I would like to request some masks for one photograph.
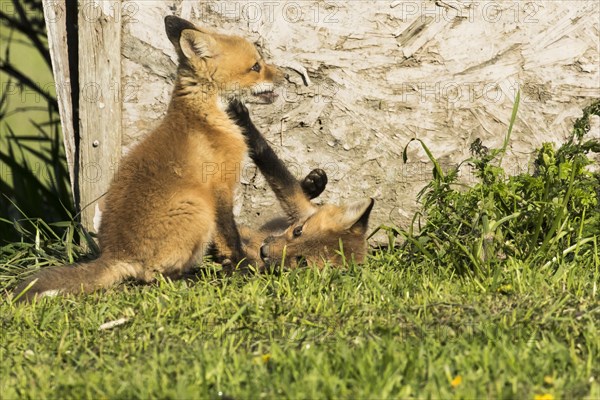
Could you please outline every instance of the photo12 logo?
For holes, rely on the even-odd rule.
[[[251,23],[272,23],[279,19],[283,20],[290,23],[311,22],[318,23],[340,23],[336,16],[340,8],[338,4],[334,2],[300,1],[294,2],[272,1],[208,1],[206,2],[198,2],[191,7],[195,17],[203,22],[207,22],[212,19],[215,14],[231,20],[242,20]]]
[[[128,1],[123,2],[117,1],[109,2],[85,1],[79,5],[80,15],[83,20],[90,23],[106,22],[119,23],[135,23],[139,21],[135,17],[138,13],[140,9],[140,5],[136,2]]]
[[[401,101],[406,102],[431,103],[468,104],[484,102],[489,103],[502,103],[506,101],[512,102],[516,96],[517,92],[521,91],[521,103],[529,103],[538,102],[542,99],[548,96],[548,88],[540,84],[526,82],[522,83],[516,82],[466,82],[441,81],[437,82],[404,82],[400,85]]]
[[[477,22],[484,21],[490,23],[494,23],[502,21],[520,23],[538,23],[539,21],[536,16],[543,6],[538,2],[526,1],[505,2],[489,1],[454,1],[416,2],[410,1],[399,0],[391,2],[391,7],[398,9],[402,20],[411,20],[417,17],[423,22],[431,18],[436,22],[446,21],[450,22],[461,19],[471,22]]]

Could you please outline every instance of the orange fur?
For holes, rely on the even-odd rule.
[[[328,263],[335,266],[341,266],[346,261],[364,262],[367,252],[367,244],[366,237],[368,226],[368,218],[374,204],[373,199],[366,199],[355,203],[341,206],[330,204],[326,204],[319,207],[313,205],[312,213],[300,218],[281,225],[279,230],[270,226],[254,232],[244,232],[246,236],[247,253],[257,259],[262,259],[266,265],[273,264],[296,268],[301,262],[321,268]],[[302,232],[298,236],[294,235],[294,230]]]

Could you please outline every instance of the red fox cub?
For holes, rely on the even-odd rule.
[[[287,217],[283,220],[273,220],[257,231],[251,231],[245,227],[241,230],[247,253],[256,259],[260,257],[265,264],[284,265],[294,268],[304,263],[321,267],[327,262],[336,265],[342,264],[344,259],[350,261],[363,262],[367,252],[367,243],[366,238],[369,216],[375,202],[370,197],[352,204],[339,206],[328,204],[318,207],[311,203],[310,199],[317,197],[324,189],[328,179],[323,170],[313,170],[302,182],[298,182],[287,169],[252,122],[247,109],[242,103],[235,100],[230,103],[228,111],[231,116],[243,130],[249,147],[251,157],[276,195]],[[343,245],[340,252],[340,240]]]
[[[236,265],[246,258],[233,213],[233,191],[239,181],[240,166],[247,149],[241,130],[225,111],[226,105],[234,97],[255,97],[267,104],[275,99],[274,86],[282,77],[282,73],[264,61],[251,43],[241,37],[218,34],[197,27],[187,21],[174,16],[167,16],[165,20],[166,34],[176,49],[179,59],[176,83],[166,115],[157,128],[152,132],[123,159],[119,172],[109,187],[99,233],[100,257],[92,262],[44,269],[16,287],[17,295],[31,285],[24,298],[65,293],[89,292],[110,286],[129,278],[146,282],[154,280],[156,274],[178,275],[200,261],[211,243],[215,245],[219,253]]]

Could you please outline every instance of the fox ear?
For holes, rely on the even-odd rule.
[[[179,46],[179,42],[181,34],[184,29],[190,29],[195,30],[196,28],[192,23],[184,19],[171,15],[164,17],[165,30],[169,39],[177,49]]]
[[[369,198],[344,206],[344,213],[341,218],[341,223],[344,229],[354,231],[361,234],[365,234],[368,228],[368,219],[374,205],[374,199]]]
[[[182,55],[189,59],[194,57],[209,58],[215,56],[216,52],[216,40],[209,34],[200,32],[196,30],[186,29],[181,33],[181,37],[179,43]]]
[[[179,55],[189,59],[194,56],[205,57],[210,57],[214,55],[216,48],[216,42],[209,32],[199,28],[187,20],[171,15],[164,18],[167,36],[174,46]]]

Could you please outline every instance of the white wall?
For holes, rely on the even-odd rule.
[[[382,223],[406,226],[414,211],[416,194],[430,178],[431,166],[416,142],[409,149],[409,164],[402,164],[401,152],[411,137],[421,138],[444,165],[453,165],[469,156],[469,144],[479,137],[489,147],[502,145],[516,91],[522,89],[521,105],[505,167],[515,173],[527,170],[532,150],[545,141],[562,142],[583,108],[600,95],[599,51],[600,13],[597,1],[436,1],[275,1],[259,2],[140,1],[123,3],[122,89],[124,149],[151,129],[164,113],[170,96],[176,58],[162,26],[164,15],[174,14],[219,31],[243,35],[256,42],[267,59],[289,68],[290,78],[276,104],[251,108],[255,119],[280,156],[301,176],[317,166],[327,170],[331,182],[322,199],[333,203],[369,196],[377,200],[371,226]],[[266,190],[264,182],[251,166],[243,169],[244,180],[238,204],[239,220],[255,225],[278,210],[273,197]],[[462,178],[469,180],[468,170]]]

